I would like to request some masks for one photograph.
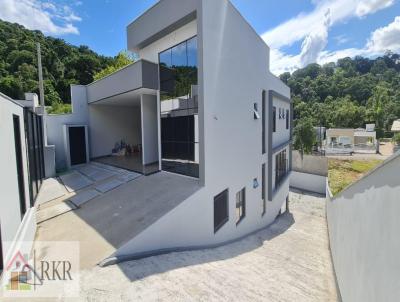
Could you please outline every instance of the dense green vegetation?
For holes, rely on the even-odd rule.
[[[362,127],[367,123],[376,123],[378,136],[390,135],[389,131],[393,121],[400,116],[400,55],[388,53],[382,57],[371,59],[361,57],[340,59],[337,63],[331,63],[321,66],[317,64],[311,64],[304,68],[296,71],[292,74],[288,73],[281,74],[280,78],[290,86],[295,110],[295,119],[299,120],[310,119],[312,124],[316,126],[321,125],[329,128],[336,127],[353,128]]]
[[[7,23],[0,20],[0,92],[16,99],[24,99],[24,92],[34,92],[38,93],[36,43],[40,42],[41,46],[45,96],[45,102],[47,106],[52,106],[50,112],[63,112],[68,111],[70,101],[70,84],[87,84],[93,81],[95,74],[100,72],[110,66],[114,65],[115,58],[100,56],[85,46],[76,47],[71,45],[60,39],[45,36],[39,31],[33,31],[25,29],[22,25]]]

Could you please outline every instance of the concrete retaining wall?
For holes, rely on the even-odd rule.
[[[397,153],[367,175],[334,198],[327,185],[327,214],[331,252],[339,288],[343,301],[365,302],[386,301],[398,301],[400,294],[400,238],[399,234],[400,226],[399,214],[400,210],[400,154]]]
[[[294,188],[311,192],[319,193],[325,195],[326,191],[326,185],[327,177],[319,175],[305,173],[293,171],[292,172],[290,180],[290,186]]]
[[[322,156],[306,155],[301,156],[300,151],[293,151],[292,156],[292,168],[293,172],[290,181],[290,186],[299,189],[322,194],[325,194],[326,190],[326,182],[328,174],[328,162],[327,158]]]

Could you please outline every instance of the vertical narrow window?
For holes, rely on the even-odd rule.
[[[265,112],[266,110],[266,93],[264,90],[262,93],[262,154],[265,154],[266,152],[266,139],[265,134],[266,116]]]
[[[15,150],[16,160],[16,166],[19,195],[20,211],[21,217],[21,221],[26,211],[26,201],[25,194],[24,175],[23,166],[22,149],[21,138],[20,119],[18,115],[13,115],[14,137]]]
[[[289,110],[286,110],[286,129],[289,129]]]
[[[228,189],[227,189],[222,192],[214,197],[214,233],[215,233],[229,220],[228,205]]]
[[[262,185],[261,183],[262,189],[261,187],[262,203],[262,207],[263,209],[262,214],[263,216],[266,212],[266,205],[265,188],[265,175],[266,171],[265,166],[267,165],[263,164],[262,165],[262,174],[261,179]]]
[[[276,132],[276,108],[274,105],[273,110],[273,122],[272,120],[273,126],[273,132]]]
[[[236,224],[238,224],[245,216],[245,188],[244,188],[236,194]]]

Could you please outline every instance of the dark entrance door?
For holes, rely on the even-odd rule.
[[[86,146],[85,127],[81,126],[77,127],[69,127],[69,144],[71,164],[72,165],[82,164],[87,162],[86,153]]]
[[[21,138],[20,119],[18,115],[13,115],[14,136],[15,148],[16,161],[17,173],[19,193],[21,220],[26,211],[26,203],[24,183],[23,161],[22,157]]]

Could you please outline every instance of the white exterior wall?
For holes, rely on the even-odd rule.
[[[267,213],[262,217],[261,182],[262,163],[267,163],[267,154],[262,154],[262,121],[253,119],[253,103],[258,102],[258,108],[262,109],[262,91],[266,91],[266,104],[268,104],[268,90],[272,89],[289,98],[289,89],[269,72],[269,49],[261,39],[228,1],[203,0],[201,4],[201,10],[197,12],[199,63],[199,94],[200,182],[204,181],[204,187],[118,250],[114,256],[122,256],[154,250],[183,247],[198,247],[222,243],[236,239],[268,225],[273,222],[286,199],[289,188],[289,179],[287,178],[276,193],[272,202],[267,202]],[[229,221],[214,234],[214,196],[229,188]],[[246,190],[246,217],[236,226],[235,200],[236,195],[244,186]],[[253,178],[258,179],[259,187],[253,188]],[[175,40],[171,45],[164,44],[166,48],[182,41]],[[268,129],[268,106],[266,112],[266,126]],[[266,178],[266,192],[268,180]]]
[[[26,229],[25,233],[31,234],[35,232],[35,223],[28,223],[34,218],[33,213],[30,209],[28,175],[27,150],[25,135],[23,108],[19,105],[15,103],[10,99],[0,94],[0,135],[1,139],[0,158],[0,165],[1,169],[0,178],[0,190],[1,194],[0,203],[1,238],[3,242],[16,240],[22,229]],[[24,223],[21,223],[22,219],[20,212],[20,202],[18,182],[13,121],[13,114],[18,115],[20,123],[21,141],[25,195],[25,203],[27,211],[24,216]],[[13,253],[14,248],[8,244],[3,243],[3,259],[6,261],[8,255]]]
[[[158,144],[158,123],[159,115],[157,109],[157,96],[151,95],[141,95],[141,121],[143,160],[144,165],[153,163],[159,161]]]
[[[168,35],[160,39],[148,46],[144,48],[139,51],[139,57],[157,64],[159,59],[158,57],[159,53],[176,45],[183,41],[184,41],[197,35],[197,22],[196,20],[187,24],[179,29]]]
[[[115,106],[101,105],[89,105],[89,130],[90,158],[94,158],[98,157],[111,155],[112,150],[117,142],[120,142],[122,138],[127,144],[136,145],[142,143],[141,136],[141,117],[140,107]]]
[[[330,189],[327,190],[327,215],[331,252],[340,294],[343,301],[365,302],[386,301],[398,301],[400,296],[400,263],[399,259],[400,251],[400,239],[399,235],[400,225],[399,215],[400,211],[400,180],[399,176],[400,166],[400,154],[397,154],[363,178],[349,187],[334,198],[330,195]]]
[[[55,149],[56,167],[58,170],[67,168],[66,147],[64,140],[64,135],[63,133],[64,125],[88,125],[88,108],[86,90],[86,86],[76,85],[72,85],[71,89],[72,114],[52,115],[46,116],[46,121],[47,141],[48,145],[54,145]]]

